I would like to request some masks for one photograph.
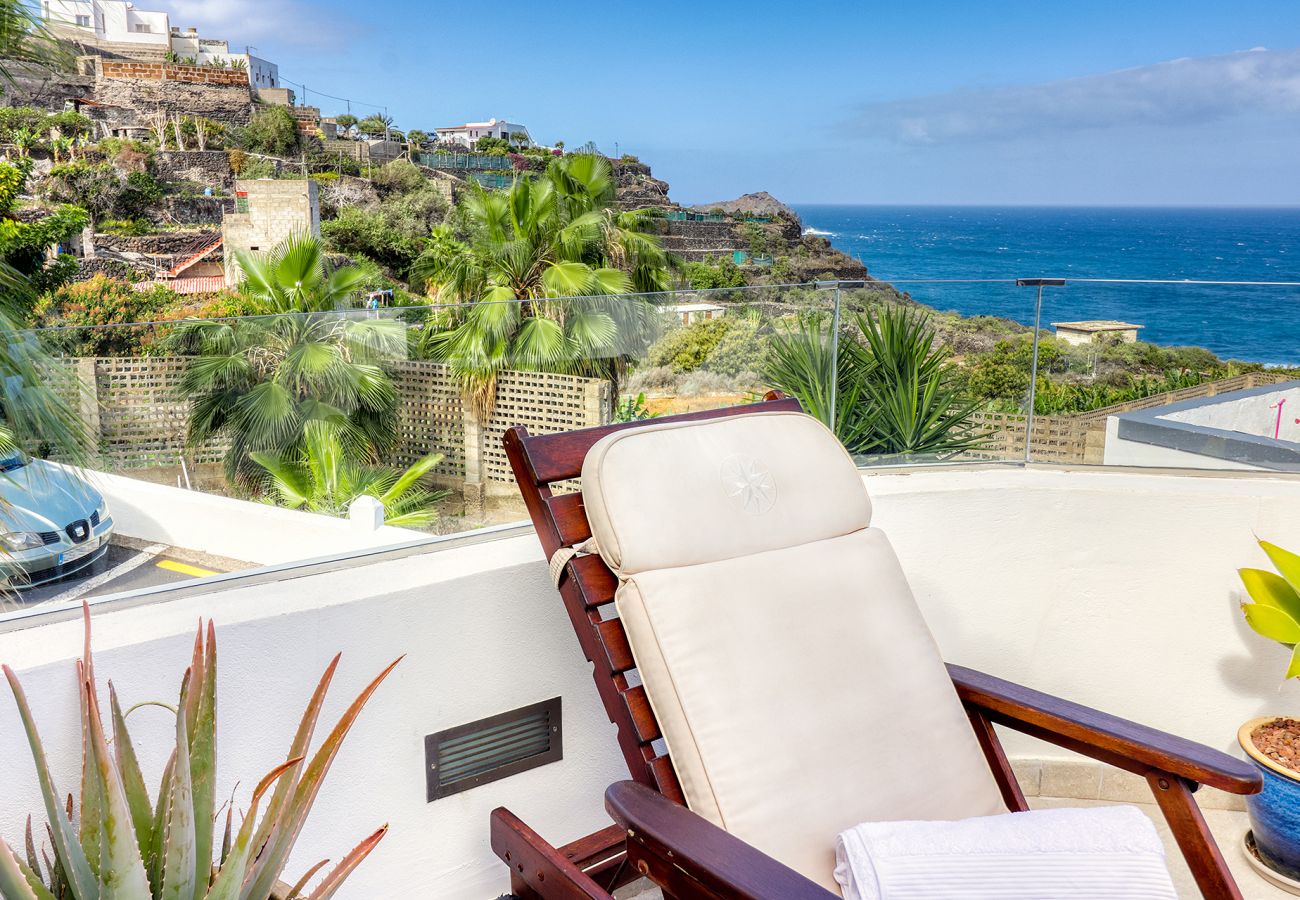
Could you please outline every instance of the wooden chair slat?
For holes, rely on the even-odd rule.
[[[684,794],[670,759],[666,756],[660,756],[648,763],[652,776],[659,791],[667,798],[682,805],[686,805]]]
[[[553,518],[562,546],[573,546],[591,537],[591,529],[585,511],[582,494],[578,493],[556,495],[548,498],[543,502]]]
[[[669,421],[693,421],[747,414],[756,412],[803,411],[796,399],[774,399],[755,404],[682,414],[653,422],[631,422],[555,434],[530,437],[528,441],[529,471],[534,485],[539,486],[580,477],[582,464],[590,447],[603,437],[621,430]]]
[[[570,573],[578,588],[587,609],[593,609],[613,602],[618,586],[617,578],[600,557],[593,555],[589,556],[575,557],[570,563]]]
[[[607,661],[611,670],[616,673],[627,672],[637,667],[635,662],[625,628],[619,618],[601,622],[595,627],[606,654]]]
[[[639,685],[623,692],[622,697],[638,739],[641,744],[648,744],[661,736],[659,725],[651,707],[644,687]]]

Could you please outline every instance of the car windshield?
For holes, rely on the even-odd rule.
[[[8,472],[22,467],[28,464],[29,459],[25,454],[20,451],[11,451],[0,456],[0,472]]]

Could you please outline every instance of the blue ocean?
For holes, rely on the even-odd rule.
[[[1052,277],[1067,278],[1067,286],[1045,290],[1043,322],[1116,319],[1143,325],[1142,339],[1163,345],[1203,345],[1223,357],[1281,365],[1300,365],[1300,286],[1086,284],[1071,279],[1098,279],[1300,282],[1300,209],[1157,208],[919,207],[802,205],[796,208],[806,228],[826,236],[836,248],[863,261],[873,276],[893,283],[927,305],[968,315],[991,314],[1033,324],[1035,290],[1007,284],[923,283],[927,281]]]

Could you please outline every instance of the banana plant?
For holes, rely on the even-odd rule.
[[[1268,542],[1259,539],[1259,544],[1275,567],[1276,573],[1264,569],[1244,568],[1239,570],[1240,577],[1253,603],[1242,603],[1242,610],[1249,626],[1258,634],[1288,647],[1292,652],[1285,679],[1300,677],[1300,556]]]
[[[329,861],[317,863],[290,888],[280,881],[286,862],[340,746],[368,700],[401,659],[389,664],[355,699],[314,753],[310,754],[311,739],[340,657],[336,655],[320,680],[297,729],[286,760],[257,783],[237,830],[229,804],[219,851],[214,851],[216,828],[217,651],[214,624],[200,622],[190,664],[182,678],[178,701],[172,710],[175,716],[175,745],[155,797],[151,800],[126,723],[113,683],[108,683],[108,727],[104,718],[92,660],[89,605],[83,604],[85,641],[82,659],[77,662],[83,766],[79,802],[57,790],[24,690],[11,668],[4,666],[32,752],[48,823],[39,855],[29,816],[21,854],[0,837],[0,896],[6,900],[271,900],[328,900],[385,835],[387,824],[365,838],[307,892],[308,883]]]

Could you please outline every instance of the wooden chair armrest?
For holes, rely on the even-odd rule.
[[[1074,703],[965,667],[949,664],[948,670],[964,706],[981,711],[989,720],[1143,776],[1157,770],[1184,779],[1192,784],[1205,784],[1234,794],[1254,794],[1262,790],[1262,778],[1251,764],[1210,747]]]
[[[648,787],[628,780],[610,785],[605,796],[605,805],[612,818],[627,830],[627,857],[640,873],[648,877],[674,898],[703,897],[739,898],[743,900],[835,900],[836,895]]]
[[[505,808],[497,808],[491,814],[490,837],[491,847],[510,869],[512,893],[521,898],[554,898],[558,900],[613,900],[613,896],[582,871],[574,861],[544,839]]]

